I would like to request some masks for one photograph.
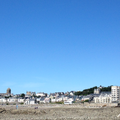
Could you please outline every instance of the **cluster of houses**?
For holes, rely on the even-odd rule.
[[[48,103],[58,103],[60,102],[66,104],[72,104],[74,102],[84,102],[84,101],[96,103],[120,103],[120,86],[111,86],[111,92],[101,92],[101,87],[96,88],[98,89],[94,89],[94,92],[95,93],[91,94],[84,96],[78,96],[74,95],[75,91],[67,92],[66,93],[62,92],[51,93],[48,95],[47,93],[41,92],[37,93],[33,92],[28,92],[27,90],[26,95],[25,93],[23,97],[21,94],[17,94],[15,95],[11,94],[11,89],[9,88],[7,89],[7,93],[0,93],[0,104],[17,103],[18,105],[18,103],[27,105],[31,104]]]

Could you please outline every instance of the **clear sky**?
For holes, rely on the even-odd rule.
[[[0,93],[4,93],[9,86],[12,90],[12,93],[16,94],[21,93],[26,93],[26,91],[41,92],[45,92],[49,93],[54,92],[64,92],[73,90],[76,91],[81,90],[95,86],[99,86],[120,85],[120,0],[0,0]]]

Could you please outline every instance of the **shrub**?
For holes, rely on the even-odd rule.
[[[85,100],[84,102],[89,102],[89,100]]]
[[[21,102],[20,104],[23,105],[25,103]]]
[[[64,104],[64,101],[60,101],[58,102],[54,102],[57,104]]]
[[[9,105],[8,101],[6,104],[7,105]]]

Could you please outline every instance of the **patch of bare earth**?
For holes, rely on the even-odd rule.
[[[56,107],[54,106],[50,107],[46,106],[38,106],[38,109],[36,109],[33,107],[19,107],[19,109],[15,109],[15,106],[7,107],[1,107],[0,110],[0,120],[109,120],[120,119],[119,117],[116,117],[120,114],[120,110],[119,106],[118,108],[112,107],[114,108],[82,108],[78,106],[77,107],[70,105],[72,106],[68,106],[64,105],[66,106],[60,106]]]

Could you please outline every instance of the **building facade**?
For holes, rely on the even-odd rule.
[[[8,95],[11,94],[11,89],[9,88],[8,87],[7,92]]]
[[[94,89],[94,94],[100,94],[100,88],[96,88],[98,89]]]
[[[111,88],[112,98],[112,102],[115,103],[120,103],[120,86],[112,86]]]
[[[95,97],[94,98],[94,102],[97,103],[112,103],[112,97],[111,92],[102,92],[101,94]]]

